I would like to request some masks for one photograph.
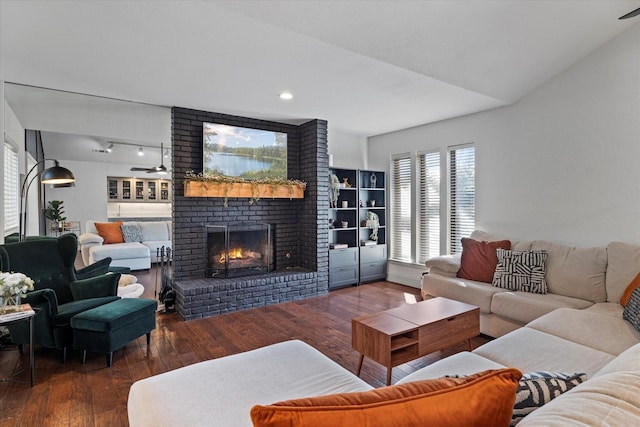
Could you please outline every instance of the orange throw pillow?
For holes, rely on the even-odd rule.
[[[251,417],[254,427],[272,427],[295,426],[299,427],[354,426],[381,427],[423,427],[427,425],[431,427],[460,425],[471,426],[509,426],[511,420],[517,389],[522,374],[518,369],[509,368],[485,371],[466,377],[425,380],[380,388],[366,392],[346,393],[285,401],[267,406],[256,405],[251,410]]]
[[[490,242],[484,241],[479,241],[469,238],[461,238],[462,248],[463,246],[461,257],[461,266],[457,273],[457,277],[481,282],[492,283],[494,274],[498,262],[497,253],[498,248],[509,250],[511,249],[511,242],[508,240],[494,241]]]
[[[101,223],[96,222],[94,223],[99,235],[104,239],[104,244],[120,243],[124,243],[124,240],[121,228],[123,221],[118,221],[120,222]]]
[[[640,286],[640,274],[639,272],[636,276],[630,283],[625,290],[620,300],[620,304],[624,307],[626,306],[634,290]]]

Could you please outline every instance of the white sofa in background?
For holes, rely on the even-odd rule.
[[[619,307],[619,301],[626,287],[640,271],[640,246],[617,242],[609,243],[606,247],[578,248],[541,240],[526,242],[516,242],[512,240],[512,250],[524,251],[533,250],[544,250],[548,253],[545,276],[549,293],[541,294],[513,291],[493,286],[489,283],[457,278],[456,274],[460,266],[460,256],[445,256],[432,258],[424,262],[430,273],[423,275],[421,286],[423,296],[440,296],[460,301],[480,307],[480,328],[482,333],[494,337],[499,337],[522,326],[535,319],[558,308],[569,308],[584,309],[599,305]],[[486,241],[508,240],[510,239],[476,230],[469,236],[475,240]]]
[[[146,221],[124,222],[124,225],[137,225],[141,231],[142,237],[141,242],[131,242],[107,244],[103,244],[104,240],[98,233],[95,227],[95,221],[89,219],[85,226],[85,233],[79,236],[80,249],[84,263],[87,265],[108,257],[112,258],[111,266],[118,267],[127,267],[133,270],[149,269],[152,263],[158,262],[157,255],[157,250],[162,247],[171,248],[171,240],[172,226],[171,221]]]

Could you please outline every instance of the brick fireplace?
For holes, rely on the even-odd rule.
[[[173,107],[172,112],[172,142],[174,195],[173,204],[173,269],[176,294],[176,310],[186,320],[321,295],[328,292],[328,197],[327,123],[317,119],[300,125],[293,125],[216,113]],[[229,198],[227,208],[222,198],[199,198],[184,197],[183,184],[185,173],[190,170],[197,172],[202,170],[203,145],[202,122],[207,122],[254,128],[287,133],[288,178],[305,181],[307,185],[303,199],[262,199],[252,204],[249,199]],[[219,226],[238,222],[270,224],[273,237],[273,271],[255,275],[227,278],[206,277],[207,264],[207,226]]]

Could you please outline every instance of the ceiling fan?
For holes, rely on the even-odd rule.
[[[621,19],[619,20],[631,18],[636,16],[640,14],[640,8],[638,8],[618,18]]]
[[[160,152],[161,156],[161,162],[160,166],[153,167],[149,168],[133,167],[129,170],[134,171],[143,171],[147,173],[167,174],[167,169],[165,165],[163,163],[163,156],[164,150],[162,142],[161,144],[161,148]]]

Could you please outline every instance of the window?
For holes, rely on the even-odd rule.
[[[449,157],[449,169],[448,173],[449,181],[449,247],[451,253],[461,252],[462,248],[460,239],[470,235],[475,226],[475,150],[473,146],[459,146],[455,147],[450,147],[448,151]]]
[[[399,154],[391,157],[391,259],[422,264],[426,259],[445,253],[454,253],[462,251],[460,238],[469,236],[475,227],[475,147],[468,144],[426,151],[418,152],[414,160],[410,154]]]
[[[409,153],[397,155],[392,157],[391,164],[391,213],[392,223],[390,257],[395,260],[412,262],[412,199],[413,188],[412,183],[411,158]]]
[[[5,234],[18,230],[19,226],[19,179],[18,168],[19,162],[17,153],[11,144],[4,142],[4,210],[5,218],[4,220]]]
[[[418,240],[417,253],[417,261],[422,264],[428,258],[440,255],[440,232],[441,224],[440,207],[441,203],[440,198],[441,169],[440,154],[437,150],[429,152],[418,153],[417,159],[418,193],[417,240]]]

